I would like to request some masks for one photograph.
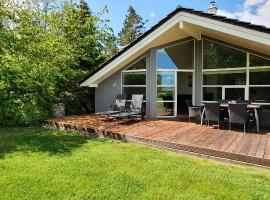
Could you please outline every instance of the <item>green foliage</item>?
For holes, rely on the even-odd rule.
[[[95,139],[69,132],[29,128],[0,128],[0,199],[80,199],[145,199],[150,200],[163,199],[173,200],[171,199],[200,200],[204,199],[213,200],[249,200],[256,199],[265,200],[270,198],[270,171],[252,167],[246,167],[228,164],[186,156],[175,153],[134,144],[101,139]]]
[[[79,89],[78,81],[82,79],[102,62],[106,59],[104,55],[108,55],[106,43],[110,43],[113,34],[106,21],[101,18],[106,10],[96,14],[90,12],[85,2],[81,1],[81,5],[66,1],[62,2],[60,5],[52,1],[46,1],[42,4],[37,1],[34,0],[30,1],[26,1],[22,4],[7,0],[5,4],[0,4],[0,111],[0,125],[27,125],[38,124],[51,115],[51,106],[56,97],[66,100],[67,114],[79,114],[89,112],[93,104],[89,98],[89,89]],[[81,107],[81,105],[71,100],[85,102],[85,107]]]
[[[124,22],[123,27],[119,34],[118,33],[119,39],[119,45],[122,47],[124,47],[129,44],[135,40],[144,33],[145,29],[145,25],[147,22],[148,21],[144,21],[141,16],[138,15],[135,10],[131,5],[128,10],[128,13]]]

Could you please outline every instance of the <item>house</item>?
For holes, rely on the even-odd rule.
[[[222,16],[215,15],[212,7],[209,13],[181,7],[180,6],[139,38],[102,65],[88,77],[81,82],[81,87],[95,87],[95,106],[96,112],[106,110],[108,105],[114,102],[117,94],[125,93],[130,101],[132,94],[144,94],[145,115],[149,118],[166,117],[174,117],[185,114],[185,103],[188,99],[192,100],[194,105],[201,105],[203,101],[212,101],[224,99],[238,99],[258,101],[270,103],[270,29],[263,26],[254,25],[249,23],[227,18]]]

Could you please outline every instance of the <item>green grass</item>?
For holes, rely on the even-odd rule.
[[[224,199],[245,199],[270,199],[270,172],[263,169],[226,164],[197,158],[134,144],[102,139],[93,139],[73,133],[47,130],[36,128],[0,128],[0,199],[118,199]]]

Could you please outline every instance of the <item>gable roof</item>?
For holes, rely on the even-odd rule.
[[[178,6],[174,11],[169,14],[155,25],[152,27],[142,35],[128,45],[108,60],[102,64],[96,69],[92,72],[86,77],[80,81],[80,85],[81,84],[94,75],[98,72],[117,58],[123,54],[137,44],[146,37],[152,33],[172,18],[177,14],[181,12],[183,12],[210,19],[222,22],[229,24],[234,25],[263,33],[270,34],[270,28],[260,25],[253,24],[249,22],[246,22],[235,19],[229,18],[226,17],[208,13],[201,11],[188,8],[183,8],[185,7]]]

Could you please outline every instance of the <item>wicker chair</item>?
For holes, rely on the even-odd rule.
[[[201,107],[197,106],[193,106],[193,104],[191,100],[186,100],[187,108],[188,106],[189,118],[189,123],[191,119],[191,118],[200,117],[201,117]]]
[[[243,124],[244,126],[244,134],[246,131],[246,125],[248,120],[248,116],[249,114],[247,108],[247,104],[243,103],[239,103],[235,104],[230,104],[228,105],[229,109],[229,130],[231,130],[231,124],[234,123],[239,124]]]
[[[270,105],[263,105],[261,108],[261,110],[258,110],[258,113],[261,126],[265,125],[266,124],[270,124]]]
[[[220,112],[220,103],[216,102],[209,102],[204,104],[205,110],[205,115],[207,123],[208,127],[209,126],[209,122],[211,121],[215,122],[218,122],[218,130],[220,127],[220,123],[221,119]]]

